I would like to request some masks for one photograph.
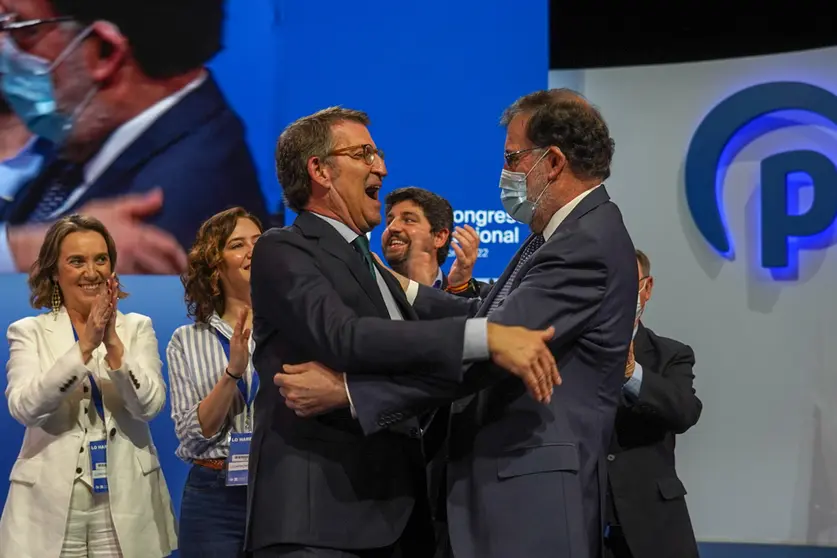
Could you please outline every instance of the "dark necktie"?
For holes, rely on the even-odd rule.
[[[376,277],[375,266],[371,252],[368,238],[364,235],[360,235],[351,242],[351,243],[354,248],[362,257],[373,277]]]
[[[534,254],[536,250],[542,246],[545,242],[544,238],[541,234],[533,235],[522,251],[521,256],[515,268],[509,276],[492,302],[486,315],[489,315],[498,308],[505,298],[510,292],[517,276],[519,272],[523,267],[528,259]]]
[[[63,161],[59,161],[53,164],[58,168],[52,172],[52,177],[45,187],[37,204],[31,213],[27,221],[31,223],[36,223],[49,221],[54,212],[61,208],[73,191],[84,182],[83,166]]]

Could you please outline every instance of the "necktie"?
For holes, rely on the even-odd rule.
[[[39,201],[28,218],[28,222],[35,223],[49,221],[54,212],[62,207],[72,192],[84,182],[83,168],[76,164],[61,161],[55,163],[58,167],[45,187]]]
[[[376,277],[374,261],[371,253],[368,238],[364,235],[360,235],[351,242],[352,245],[357,252],[359,252],[373,277]]]
[[[523,267],[528,259],[534,254],[536,250],[542,246],[545,242],[544,238],[541,234],[533,235],[522,251],[521,256],[515,268],[509,276],[492,302],[486,315],[489,315],[498,308],[510,291],[519,272]]]

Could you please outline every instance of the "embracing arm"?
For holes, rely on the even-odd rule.
[[[295,343],[302,353],[318,359],[331,368],[348,373],[396,374],[418,369],[426,370],[450,381],[457,382],[461,379],[461,368],[465,335],[465,320],[461,318],[429,321],[397,321],[373,317],[360,317],[344,303],[332,285],[319,269],[310,244],[290,230],[275,230],[260,239],[254,250],[251,277],[252,302],[257,314],[268,321],[281,335]]]
[[[532,329],[542,329],[554,325],[555,335],[549,345],[554,354],[560,354],[580,335],[599,308],[603,299],[608,279],[608,270],[601,256],[601,251],[596,239],[577,229],[572,236],[566,235],[553,238],[534,256],[535,260],[518,287],[509,294],[503,303],[489,318],[490,323],[521,326]],[[366,376],[348,377],[348,386],[358,418],[367,434],[379,430],[380,417],[399,411],[404,415],[418,414],[429,408],[475,392],[509,376],[502,368],[487,362],[473,365],[467,371],[460,386],[453,387],[418,376],[399,376],[388,380]]]

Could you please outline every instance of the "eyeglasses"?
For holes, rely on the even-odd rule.
[[[517,165],[524,154],[537,150],[546,148],[540,147],[535,147],[509,152],[508,151],[504,152],[504,157],[509,168],[513,168]]]
[[[18,14],[14,13],[2,13],[0,16],[0,33],[9,33],[12,39],[16,44],[26,48],[30,48],[38,35],[39,27],[45,24],[60,23],[75,21],[71,16],[63,16],[48,18],[20,20]]]
[[[18,21],[18,15],[14,13],[4,13],[0,15],[0,32],[10,32],[33,27],[49,23],[58,23],[71,21],[74,19],[69,16],[62,16],[47,18]]]
[[[382,162],[384,159],[384,152],[381,150],[376,148],[369,144],[363,144],[344,147],[327,154],[330,156],[347,156],[359,160],[363,160],[367,165],[371,166],[375,163],[376,157],[380,158]]]

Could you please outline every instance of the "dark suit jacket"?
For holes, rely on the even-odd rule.
[[[386,378],[407,372],[427,371],[428,381],[452,385],[461,380],[464,333],[464,318],[420,323],[395,279],[384,269],[383,274],[406,320],[392,321],[376,282],[356,250],[328,223],[310,213],[302,212],[291,227],[266,231],[255,246],[251,270],[251,284],[255,343],[254,365],[263,378],[255,404],[254,431],[250,457],[249,549],[257,549],[277,544],[295,544],[343,549],[371,549],[393,544],[402,533],[418,497],[426,504],[425,474],[418,422],[407,423],[399,435],[385,429],[366,438],[347,408],[317,418],[301,419],[288,409],[271,379],[284,365],[316,360],[350,375],[364,373]]]
[[[244,127],[227,103],[211,74],[199,87],[189,93],[160,117],[123,151],[105,171],[65,213],[73,213],[90,201],[129,194],[144,193],[158,187],[163,189],[164,203],[162,210],[146,222],[170,232],[188,251],[201,224],[212,215],[231,206],[241,205],[267,223],[268,215],[250,152],[245,142]],[[46,164],[41,174],[21,190],[3,212],[3,220],[12,225],[25,223],[34,209],[54,174],[54,169]]]
[[[681,434],[697,423],[703,407],[693,388],[694,353],[690,347],[672,339],[661,337],[640,324],[634,341],[636,361],[642,366],[643,374],[639,398],[633,402],[624,401],[618,408],[610,450],[608,471],[612,497],[618,518],[613,518],[620,524],[634,558],[697,558],[698,551],[684,496],[686,491],[675,470],[675,434]]]
[[[606,481],[606,454],[624,376],[624,368],[633,327],[638,286],[634,248],[618,210],[602,186],[581,201],[544,245],[524,265],[511,292],[489,321],[537,329],[556,326],[551,347],[564,381],[547,405],[534,402],[518,379],[487,364],[471,366],[458,393],[452,394],[413,376],[398,376],[386,385],[370,375],[349,377],[348,386],[364,432],[372,433],[395,420],[410,416],[429,404],[438,404],[469,391],[477,394],[453,404],[449,442],[447,514],[451,542],[457,558],[506,558],[510,556],[592,558],[599,556],[604,524],[602,512]],[[422,287],[413,305],[422,319],[474,311],[475,303]],[[485,315],[499,289],[517,265],[520,251],[476,312]]]

